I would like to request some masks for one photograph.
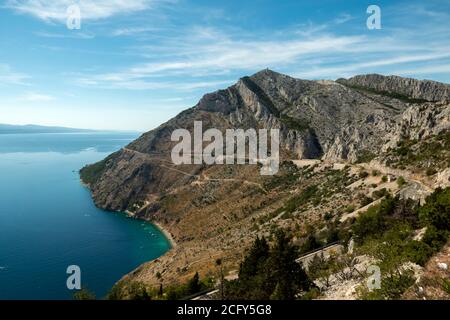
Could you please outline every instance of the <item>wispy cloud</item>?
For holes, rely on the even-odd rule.
[[[96,87],[104,89],[114,89],[137,90],[159,90],[190,91],[197,89],[203,89],[214,88],[220,86],[225,86],[233,84],[233,80],[205,81],[171,81],[165,80],[155,81],[151,81],[145,78],[141,79],[138,77],[130,77],[127,75],[101,75],[95,76],[75,79],[75,83],[83,87],[87,87],[91,88]]]
[[[216,86],[220,84],[227,84],[230,80],[210,81],[205,77],[222,76],[234,71],[253,70],[261,69],[272,66],[287,66],[295,63],[302,58],[313,56],[323,51],[336,52],[346,52],[351,47],[362,42],[365,38],[358,36],[338,36],[322,35],[312,39],[307,39],[294,33],[292,39],[255,40],[247,41],[243,39],[236,39],[232,36],[209,28],[196,28],[186,31],[190,36],[180,34],[180,38],[173,38],[153,46],[142,46],[144,56],[146,51],[158,52],[156,60],[134,65],[128,68],[107,73],[84,75],[78,79],[78,83],[84,85],[117,88],[150,89],[159,89],[169,87],[173,87],[174,83],[163,79],[169,76],[187,78],[186,82],[178,82],[174,89],[191,90]],[[200,81],[192,80],[200,77]]]
[[[33,92],[29,92],[27,93],[18,99],[18,100],[22,101],[33,102],[46,102],[56,100],[56,98],[50,95],[39,93]]]
[[[34,33],[36,35],[40,37],[47,38],[51,38],[72,39],[94,39],[95,35],[91,33],[82,32],[66,33],[55,33],[39,31]]]
[[[342,24],[347,22],[355,18],[351,15],[347,13],[343,13],[334,19],[333,22],[336,24]]]
[[[7,85],[12,85],[10,84],[19,85],[27,85],[26,80],[30,79],[31,78],[29,75],[22,73],[17,72],[12,70],[12,68],[7,64],[1,64],[0,62],[0,84]]]
[[[67,8],[71,5],[78,4],[81,10],[82,20],[95,20],[109,17],[120,14],[126,14],[153,8],[158,4],[164,2],[173,2],[176,0],[88,0],[81,0],[77,1],[69,0],[6,0],[5,7],[12,9],[20,13],[28,14],[46,21],[65,21],[67,18]]]
[[[445,52],[440,52],[436,53],[413,55],[415,54],[394,57],[389,59],[374,59],[370,61],[361,62],[357,63],[345,64],[333,67],[325,67],[319,66],[310,70],[300,71],[293,74],[294,76],[307,78],[328,77],[346,77],[354,75],[358,73],[364,73],[365,69],[388,66],[396,66],[402,64],[416,62],[432,62],[436,60],[440,60],[450,58],[450,50]],[[429,67],[424,69],[429,71],[434,70],[440,70],[441,64],[438,65],[432,68]]]
[[[125,28],[120,28],[113,31],[112,34],[114,36],[134,36],[134,35],[146,33],[151,32],[156,32],[161,30],[160,28],[154,27],[123,27]]]

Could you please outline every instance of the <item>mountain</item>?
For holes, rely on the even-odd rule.
[[[47,133],[62,133],[85,132],[94,132],[93,130],[81,129],[70,128],[50,126],[28,125],[18,125],[0,124],[0,134],[24,134]]]
[[[297,79],[269,70],[264,70],[249,77],[244,77],[231,87],[205,95],[198,103],[100,162],[81,169],[81,178],[90,188],[96,205],[107,210],[124,211],[135,217],[157,222],[170,232],[177,245],[163,257],[140,267],[122,281],[141,281],[147,284],[158,284],[157,273],[162,274],[167,283],[181,282],[198,270],[202,275],[212,274],[215,258],[222,258],[227,271],[236,269],[246,249],[257,235],[270,236],[274,228],[286,228],[298,243],[303,243],[313,226],[323,226],[328,221],[340,221],[347,214],[354,217],[352,209],[364,205],[363,196],[388,191],[416,199],[423,198],[439,185],[444,187],[449,184],[449,165],[448,131],[450,127],[450,85],[431,81],[423,81],[394,76],[364,75],[333,81],[314,81]],[[230,128],[248,129],[253,128],[280,129],[280,154],[282,162],[277,176],[259,176],[258,165],[173,165],[169,154],[176,143],[170,140],[173,130],[183,128],[193,132],[194,121],[203,121],[203,129],[216,128],[223,132]],[[360,175],[362,171],[377,172],[406,179],[408,188],[387,181]],[[429,158],[417,156],[421,152],[430,152]]]
[[[196,106],[185,111],[156,129],[144,134],[125,149],[117,152],[96,168],[102,168],[92,186],[95,201],[99,206],[114,210],[124,210],[147,194],[184,184],[187,180],[162,168],[151,166],[151,157],[146,158],[135,156],[156,154],[170,162],[170,153],[175,143],[170,141],[171,133],[177,128],[186,128],[192,132],[194,120],[202,120],[204,129],[217,128],[223,130],[229,128],[281,128],[282,156],[292,159],[348,160],[355,163],[362,154],[376,154],[381,149],[387,149],[404,138],[423,138],[448,128],[448,114],[449,86],[435,82],[374,75],[358,76],[348,80],[328,81],[317,81],[299,80],[265,69],[251,77],[245,77],[229,88],[205,95]],[[416,84],[413,97],[406,96],[406,89],[413,80]],[[200,166],[187,166],[191,174],[200,170]],[[417,98],[422,100],[420,104],[414,104]]]

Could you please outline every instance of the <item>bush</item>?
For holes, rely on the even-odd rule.
[[[94,293],[85,288],[84,288],[74,293],[74,295],[73,296],[75,300],[96,300],[96,297]]]
[[[377,237],[382,235],[388,225],[387,216],[391,214],[394,210],[395,206],[398,202],[398,198],[393,198],[389,196],[385,199],[382,200],[380,204],[370,207],[366,212],[361,214],[356,220],[352,227],[352,231],[354,235],[357,242],[362,243],[366,237]]]
[[[400,188],[405,185],[406,182],[403,176],[400,176],[397,180],[397,184]]]
[[[410,261],[419,265],[424,266],[429,259],[432,255],[433,254],[433,250],[430,246],[425,243],[421,241],[411,241],[406,245],[404,253],[406,258]]]
[[[426,171],[426,175],[429,176],[435,175],[437,172],[434,168],[428,168]]]
[[[389,191],[385,188],[381,188],[383,189],[373,191],[372,195],[375,199],[379,199],[381,198],[389,195]]]
[[[441,230],[450,230],[450,187],[445,189],[438,188],[431,195],[427,197],[425,205],[421,207],[419,211],[419,215],[421,222],[425,225],[433,225],[436,229]]]
[[[361,171],[359,174],[359,178],[362,179],[364,179],[368,177],[369,175],[370,174],[366,171]]]
[[[445,244],[447,242],[448,238],[448,232],[444,230],[439,230],[435,227],[433,226],[429,226],[426,231],[422,240],[425,243],[435,252],[439,251]]]
[[[356,220],[352,228],[353,233],[357,242],[362,243],[365,238],[369,236],[375,235],[379,235],[382,231],[383,227],[383,220],[378,209],[378,205],[370,208],[366,212],[360,215]]]
[[[403,272],[403,273],[382,278],[381,283],[381,289],[376,289],[370,292],[365,288],[360,293],[360,298],[364,300],[395,300],[400,299],[402,295],[408,288],[414,284],[415,280],[411,271],[407,272]]]
[[[385,174],[383,177],[382,175],[381,181],[384,183],[386,183],[388,180],[387,176]]]
[[[345,210],[347,213],[351,213],[351,212],[355,211],[355,207],[352,205],[348,205]]]
[[[372,198],[365,195],[363,195],[360,199],[360,206],[363,207],[367,206],[368,205],[374,201]]]

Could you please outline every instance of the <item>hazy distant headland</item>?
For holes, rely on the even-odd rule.
[[[19,134],[48,133],[69,133],[78,132],[76,133],[85,132],[96,132],[95,130],[83,129],[71,128],[51,126],[29,125],[18,125],[0,124],[0,134]]]
[[[45,126],[29,124],[30,125],[20,125],[0,124],[0,134],[32,134],[55,133],[53,134],[62,133],[141,133],[138,131],[126,130],[103,130],[85,129],[64,127],[54,126]]]

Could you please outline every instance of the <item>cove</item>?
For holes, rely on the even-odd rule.
[[[127,218],[124,214],[106,212],[95,207],[88,190],[80,183],[78,170],[87,164],[101,160],[111,153],[121,148],[136,138],[138,134],[106,133],[73,133],[69,134],[0,134],[0,299],[72,299],[73,293],[66,288],[67,270],[68,265],[78,265],[81,269],[81,279],[82,285],[95,293],[98,298],[103,298],[115,282],[144,262],[158,258],[170,248],[170,244],[158,228],[151,224],[138,220]]]

